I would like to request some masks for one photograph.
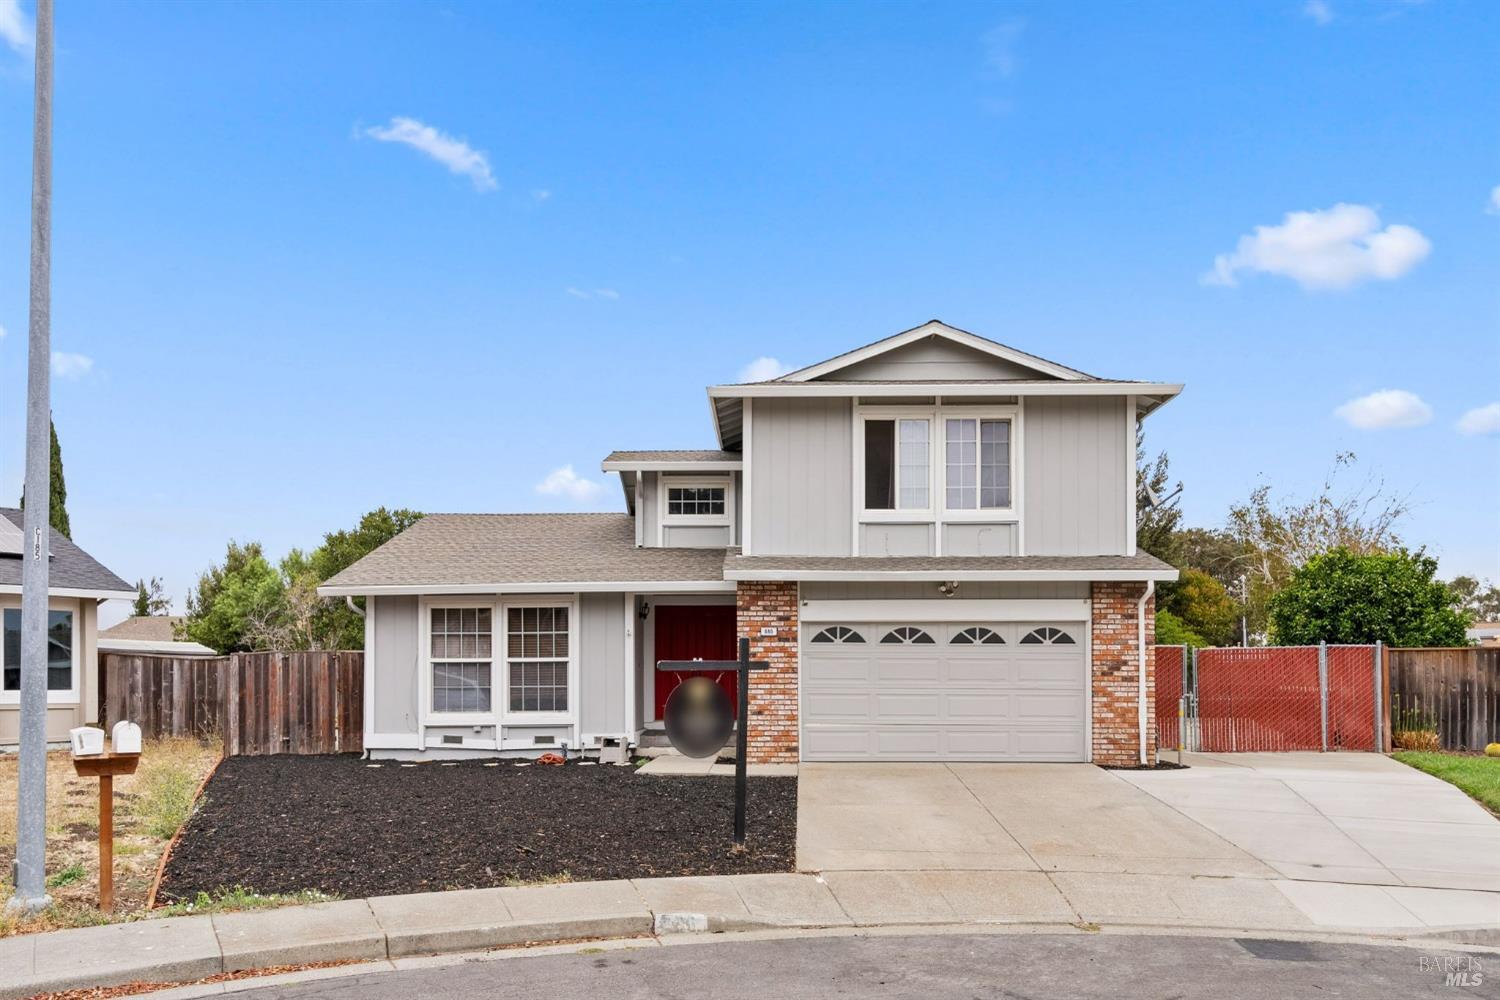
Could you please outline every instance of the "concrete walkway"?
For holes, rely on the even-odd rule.
[[[265,911],[157,919],[0,939],[0,998],[137,981],[189,981],[232,970],[344,960],[379,960],[584,939],[742,931],[915,927],[1013,927],[1018,930],[1172,929],[1202,933],[1276,935],[1445,936],[1448,940],[1500,945],[1500,896],[1483,892],[1295,882],[1280,879],[1099,872],[980,871],[839,871],[825,875],[783,874],[620,881],[458,891],[335,902]]]

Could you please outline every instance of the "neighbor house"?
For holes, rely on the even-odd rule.
[[[49,529],[49,599],[47,689],[48,710],[46,732],[48,743],[66,744],[70,728],[98,721],[98,607],[106,599],[134,599],[137,590],[55,530]],[[0,624],[3,628],[3,640],[0,644],[0,747],[14,747],[19,741],[21,590],[23,549],[22,512],[18,509],[0,509]]]
[[[755,761],[1089,761],[1125,765],[1154,760],[1153,680],[1154,586],[1177,572],[1136,547],[1136,432],[1139,421],[1180,392],[1180,385],[1099,378],[934,321],[769,381],[708,388],[718,448],[704,451],[616,451],[601,466],[620,477],[624,514],[432,514],[322,585],[322,595],[365,598],[365,746],[381,757],[455,756],[636,743],[658,735],[667,695],[683,676],[656,671],[658,660],[732,659],[740,636],[770,668],[751,675],[749,753]],[[733,674],[713,674],[732,691]]]
[[[98,648],[101,654],[116,653],[133,655],[175,657],[210,657],[216,655],[216,650],[201,643],[179,637],[185,620],[180,616],[154,615],[150,616],[131,616],[99,633]]]

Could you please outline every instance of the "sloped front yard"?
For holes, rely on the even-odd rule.
[[[670,777],[637,775],[633,768],[572,763],[560,767],[488,762],[402,764],[364,761],[351,756],[230,758],[219,767],[169,860],[160,895],[168,901],[238,885],[266,894],[314,890],[347,898],[539,882],[792,871],[795,857],[796,777],[754,778],[749,781],[749,844],[743,853],[732,850],[733,779],[728,777]]]

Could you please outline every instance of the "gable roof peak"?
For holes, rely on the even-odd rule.
[[[793,383],[810,381],[821,378],[864,361],[899,349],[920,340],[936,337],[1036,372],[1041,376],[1069,381],[1098,381],[1095,377],[1088,374],[953,326],[939,319],[932,319],[920,325],[884,338],[818,363],[786,374],[769,381]]]

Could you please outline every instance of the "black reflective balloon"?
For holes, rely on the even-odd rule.
[[[671,692],[666,703],[664,719],[666,732],[672,746],[686,756],[700,758],[711,756],[725,746],[733,732],[734,717],[729,696],[721,686],[707,677],[698,676],[685,679]]]

